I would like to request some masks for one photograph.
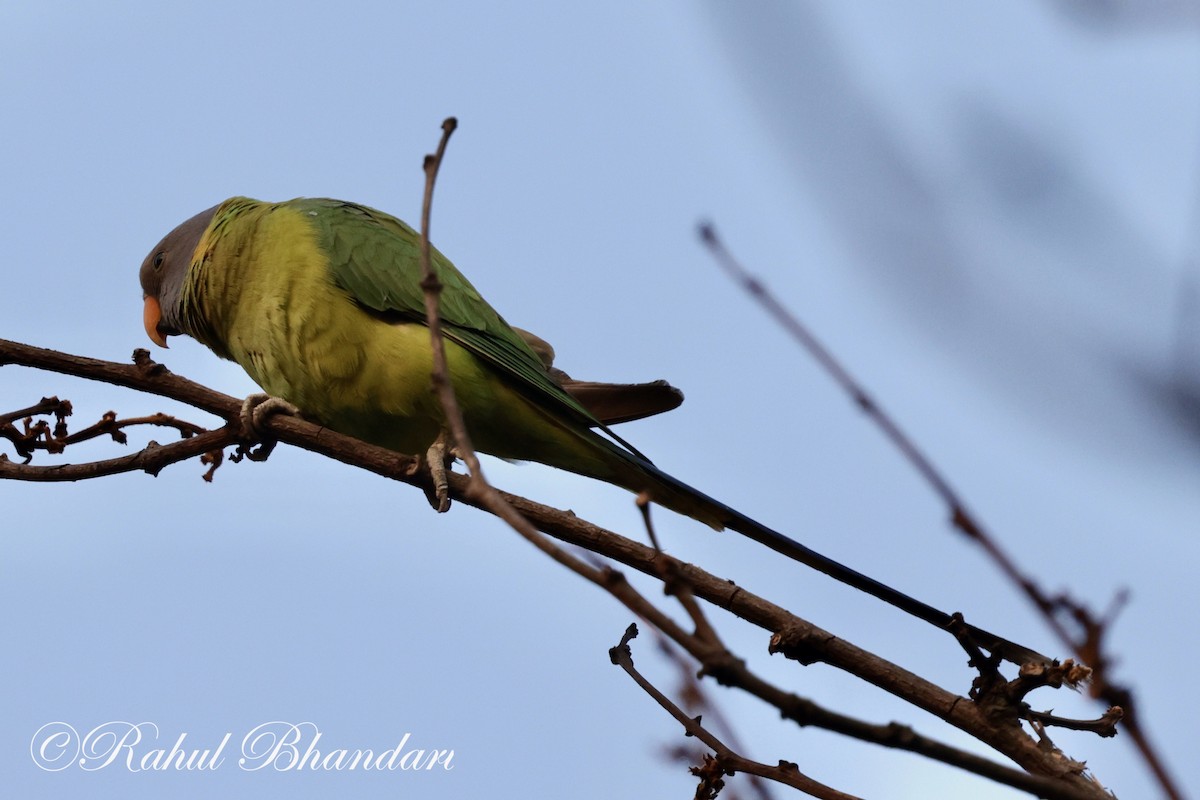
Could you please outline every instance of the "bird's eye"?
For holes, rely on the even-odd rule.
[[[165,254],[162,252],[158,252],[154,257],[153,262],[153,268],[157,271],[161,269],[164,263],[165,259]]]

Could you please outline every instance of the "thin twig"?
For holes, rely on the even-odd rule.
[[[466,462],[470,477],[468,491],[505,520],[519,533],[557,561],[601,585],[605,585],[605,573],[588,565],[548,542],[487,483],[471,441],[449,376],[440,324],[439,299],[442,286],[431,264],[429,229],[433,189],[448,139],[456,127],[456,121],[449,117],[443,124],[443,133],[436,154],[426,157],[424,164],[426,178],[421,227],[421,264],[427,323],[430,328],[433,347],[433,383],[455,446],[455,453]],[[821,788],[822,792],[811,792],[816,796],[833,800],[855,800],[851,797],[805,779],[794,767],[788,772],[782,763],[774,769],[755,764],[735,755],[713,738],[725,762],[744,771],[771,777],[802,789],[811,784]],[[637,674],[630,659],[621,665],[652,694],[656,691]],[[656,550],[658,549],[646,501],[639,502]],[[674,708],[662,697],[668,710]],[[694,727],[702,731],[697,720]]]
[[[691,718],[660,691],[634,667],[629,641],[637,635],[636,624],[631,624],[622,637],[618,645],[610,649],[609,654],[613,664],[619,666],[648,694],[675,718],[684,728],[687,736],[694,736],[714,751],[718,761],[718,772],[723,771],[729,774],[745,772],[798,789],[823,800],[858,800],[854,796],[836,790],[812,779],[801,773],[795,764],[782,761],[774,767],[750,760],[733,751],[714,735],[702,726],[700,717]]]
[[[29,407],[6,413],[0,413],[0,425],[24,418],[36,416],[54,412],[67,416],[73,413],[69,402],[60,401],[58,397],[44,397],[37,403]]]
[[[966,504],[932,462],[799,319],[730,253],[708,222],[699,227],[700,236],[722,268],[776,320],[824,369],[881,430],[947,505],[953,526],[985,550],[997,566],[1039,610],[1060,641],[1092,668],[1090,694],[1124,711],[1123,725],[1169,800],[1182,800],[1182,794],[1143,727],[1135,708],[1131,690],[1112,681],[1108,668],[1111,662],[1100,646],[1111,618],[1099,622],[1082,604],[1067,597],[1051,597],[1041,590],[1035,581],[1023,573],[997,540],[968,509]],[[1064,612],[1079,625],[1082,635],[1073,635],[1062,622],[1059,612]]]
[[[1007,555],[968,510],[962,499],[925,454],[848,371],[802,322],[771,293],[762,282],[746,270],[724,245],[710,223],[700,225],[700,235],[722,268],[776,320],[817,362],[900,451],[949,508],[954,526],[985,549],[1010,580],[1022,589],[1039,608],[1045,610],[1049,604],[1030,579],[1026,578]],[[1048,621],[1066,645],[1072,644],[1071,638],[1056,617],[1048,614]]]
[[[424,158],[425,185],[421,217],[420,244],[421,287],[424,294],[426,323],[430,331],[432,351],[432,383],[440,403],[458,455],[467,464],[469,475],[482,481],[480,465],[467,431],[447,367],[439,304],[443,287],[432,265],[429,233],[433,192],[438,172],[450,137],[457,127],[457,120],[450,116],[442,124],[443,131],[436,152]]]
[[[143,471],[153,476],[169,465],[205,454],[238,443],[237,428],[223,427],[164,445],[152,442],[144,449],[120,457],[85,463],[42,466],[16,463],[9,460],[6,455],[0,453],[0,478],[36,482],[57,482],[86,480],[134,471]]]
[[[120,419],[114,411],[105,412],[97,423],[69,435],[64,418],[72,413],[70,401],[59,402],[56,398],[45,398],[42,402],[52,401],[56,406],[45,410],[36,410],[37,406],[25,410],[35,414],[55,413],[60,419],[51,436],[44,438],[33,437],[21,442],[13,440],[19,452],[24,448],[31,450],[45,450],[51,453],[59,453],[67,446],[106,435],[119,444],[127,444],[127,438],[123,429],[139,426],[152,426],[173,428],[185,438],[204,432],[205,428],[190,422],[163,413]],[[12,438],[5,428],[3,417],[10,415],[0,415],[0,435]],[[64,406],[67,412],[62,412]]]
[[[430,330],[433,363],[432,382],[442,408],[446,424],[452,437],[455,454],[466,463],[469,475],[466,494],[552,557],[558,557],[541,538],[535,528],[487,482],[467,429],[453,386],[447,365],[439,306],[442,285],[432,266],[429,233],[433,190],[449,138],[457,127],[457,120],[451,116],[442,123],[443,132],[435,153],[424,158],[423,166],[426,178],[421,219],[420,242],[420,259],[427,325]]]
[[[1111,707],[1099,718],[1095,720],[1083,720],[1060,717],[1046,712],[1029,712],[1029,719],[1035,721],[1044,726],[1055,726],[1073,730],[1084,731],[1094,733],[1102,737],[1113,737],[1118,733],[1117,724],[1122,720],[1123,712],[1119,707]]]
[[[736,752],[745,750],[731,722],[701,682],[705,674],[703,669],[697,674],[694,661],[680,647],[681,643],[674,643],[660,631],[652,630],[658,651],[676,668],[679,688],[677,693],[682,699],[681,705],[689,712],[698,711],[709,719],[709,729],[714,729]],[[773,796],[769,784],[758,776],[747,774],[750,789],[762,800],[772,800]],[[693,760],[696,756],[693,748],[678,748],[677,752],[680,759]]]

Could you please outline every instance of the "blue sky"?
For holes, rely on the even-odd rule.
[[[869,574],[1022,641],[1059,653],[1044,627],[979,554],[950,534],[938,501],[815,367],[723,277],[695,239],[696,221],[713,219],[731,248],[821,335],[930,453],[1017,559],[1050,589],[1067,588],[1099,608],[1122,586],[1133,595],[1110,640],[1156,739],[1185,784],[1200,785],[1190,746],[1195,690],[1177,673],[1200,657],[1194,634],[1200,437],[1180,398],[1200,386],[1200,325],[1186,298],[1196,290],[1197,30],[1177,20],[1128,26],[1069,16],[1063,4],[1027,0],[985,10],[951,3],[661,4],[279,3],[35,3],[0,8],[5,263],[0,336],[118,361],[145,342],[135,272],[147,250],[176,223],[234,193],[270,199],[319,194],[356,200],[417,220],[422,164],[448,114],[460,118],[434,202],[434,241],[510,321],[549,339],[572,375],[607,380],[670,379],[688,395],[680,410],[621,431],[667,471]],[[22,797],[100,796],[480,796],[508,783],[527,796],[687,796],[692,779],[659,753],[678,730],[606,657],[631,618],[616,602],[548,562],[493,519],[463,507],[438,517],[419,493],[299,451],[280,449],[267,464],[226,464],[208,486],[197,464],[73,485],[0,484],[5,514],[0,588],[5,613],[0,768]],[[33,732],[56,719],[84,729],[113,720],[149,721],[202,747],[272,720],[315,721],[329,746],[388,748],[400,737],[457,752],[450,774],[264,774],[225,768],[206,775],[41,772],[28,757]],[[961,692],[971,680],[952,641],[748,543],[662,512],[657,520],[671,553],[709,566],[844,637]],[[1016,796],[914,758],[783,726],[769,709],[714,687],[755,759],[792,758],[816,778],[866,797]],[[909,721],[923,732],[970,746],[935,720],[821,666],[802,669],[766,655],[766,635],[714,614],[732,648],[785,687],[871,721]],[[487,463],[493,482],[636,536],[639,520],[627,493],[540,467]],[[50,393],[72,399],[80,427],[112,407],[125,416],[176,408],[160,400],[9,366],[0,371],[2,405],[18,409]],[[1128,742],[1061,733],[1054,738],[1124,798],[1151,793]],[[234,395],[255,391],[246,375],[193,342],[154,354],[175,371]],[[639,639],[634,658],[668,689],[672,674]],[[1055,695],[1043,701],[1067,716],[1100,712],[1083,698]],[[94,443],[73,458],[110,456],[116,444]]]

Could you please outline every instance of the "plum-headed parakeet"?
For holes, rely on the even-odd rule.
[[[298,199],[274,204],[236,196],[185,221],[165,237],[148,255],[140,270],[147,335],[163,347],[169,335],[190,334],[221,357],[237,361],[266,392],[294,404],[305,416],[341,432],[408,454],[424,454],[444,429],[441,407],[431,387],[432,355],[420,284],[419,235],[398,219],[362,205],[329,199]],[[444,287],[440,304],[449,373],[470,434],[478,450],[508,459],[536,461],[649,494],[653,501],[719,529],[728,527],[941,627],[950,623],[950,616],[815,552],[668,476],[621,440],[600,434],[610,424],[676,407],[682,396],[665,382],[631,385],[591,384],[572,381],[551,366],[552,351],[542,342],[509,326],[446,257],[434,249],[431,263]],[[976,629],[977,642],[990,650],[1005,649],[1022,661],[1038,654]]]

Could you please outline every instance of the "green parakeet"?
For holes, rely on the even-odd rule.
[[[419,235],[395,217],[361,205],[329,199],[298,199],[274,204],[236,196],[185,221],[165,237],[148,255],[140,270],[147,335],[163,347],[169,335],[190,334],[221,357],[237,361],[266,392],[295,404],[305,416],[341,432],[408,454],[424,454],[443,429],[442,410],[431,388],[432,356],[420,282]],[[950,616],[827,558],[729,508],[660,471],[605,426],[676,407],[683,397],[665,382],[633,385],[575,383],[551,366],[552,351],[545,343],[508,325],[448,259],[434,249],[431,261],[444,288],[441,301],[448,370],[476,449],[507,459],[535,461],[649,494],[655,502],[719,529],[728,527],[941,627],[949,624]],[[985,632],[975,631],[980,646],[1005,649],[1019,661],[1039,655]]]

